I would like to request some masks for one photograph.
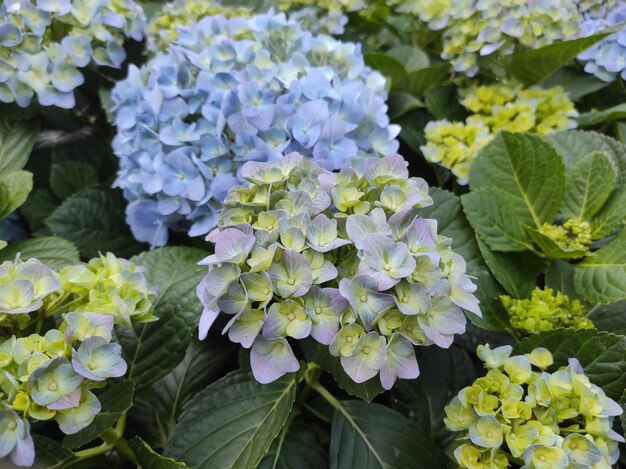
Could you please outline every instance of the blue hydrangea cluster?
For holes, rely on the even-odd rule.
[[[295,152],[278,161],[265,163],[249,162],[242,167],[242,175],[252,186],[235,186],[225,199],[218,226],[206,239],[215,244],[214,254],[199,262],[210,269],[196,290],[204,307],[199,324],[199,335],[202,340],[220,315],[228,318],[224,332],[234,342],[251,349],[250,360],[253,375],[260,383],[268,383],[289,372],[296,372],[300,365],[289,343],[310,337],[328,348],[330,354],[338,358],[343,369],[352,380],[359,383],[378,377],[384,389],[391,389],[397,378],[414,379],[420,373],[413,346],[434,345],[448,349],[456,335],[465,332],[466,319],[462,309],[481,315],[475,292],[476,287],[465,273],[465,260],[450,248],[451,240],[438,234],[436,221],[419,217],[419,208],[432,205],[426,181],[409,177],[406,161],[399,155],[365,159],[363,173],[347,168],[338,173],[329,172]]]
[[[121,355],[121,346],[113,341],[113,328],[115,324],[130,326],[130,318],[143,322],[155,320],[152,314],[152,292],[142,271],[129,261],[108,254],[87,264],[71,266],[58,273],[36,259],[8,261],[0,265],[0,375],[0,459],[8,456],[17,466],[32,466],[36,454],[29,427],[32,421],[56,421],[64,434],[75,434],[89,425],[102,408],[93,390],[105,386],[107,379],[121,377],[126,373],[127,365]],[[59,327],[41,331],[45,318],[49,318],[64,311]],[[23,334],[26,326],[38,324],[35,334]]]
[[[4,0],[0,5],[0,102],[15,103],[22,108],[28,106],[35,96],[40,105],[73,108],[75,104],[74,89],[83,84],[84,78],[79,69],[93,64],[119,68],[126,56],[123,46],[126,37],[138,41],[142,39],[145,26],[145,18],[142,8],[131,0]]]
[[[385,80],[382,75],[366,66],[359,45],[339,41],[325,35],[314,35],[281,14],[270,13],[246,18],[207,17],[179,30],[179,37],[166,53],[158,54],[140,69],[130,66],[129,77],[113,88],[111,109],[118,130],[112,145],[121,162],[115,185],[122,188],[128,201],[127,221],[137,239],[158,247],[168,241],[168,229],[187,230],[190,236],[203,235],[215,226],[221,202],[231,187],[243,181],[239,171],[244,162],[278,160],[286,153],[297,151],[328,169],[340,169],[359,164],[368,155],[384,156],[397,152],[399,127],[390,124],[387,114]]]
[[[615,80],[617,75],[626,80],[626,26],[620,31],[605,38],[580,54],[577,58],[583,62],[585,71],[594,75],[601,80],[608,82]],[[581,26],[580,37],[586,37],[598,33],[604,30],[626,22],[626,0],[609,0],[597,5],[594,1],[594,8],[589,8],[583,15]]]

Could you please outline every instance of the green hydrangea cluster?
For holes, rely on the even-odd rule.
[[[573,103],[561,87],[543,88],[536,86],[527,89],[515,81],[475,87],[460,91],[461,102],[472,114],[463,122],[451,122],[445,119],[429,122],[425,128],[425,136],[427,143],[420,148],[428,161],[442,165],[451,170],[461,184],[466,184],[470,164],[479,150],[492,140],[499,131],[520,132],[532,132],[543,135],[575,127],[574,118],[578,115]]]
[[[611,429],[613,417],[622,414],[621,407],[588,379],[578,361],[571,357],[569,365],[551,373],[545,371],[554,362],[549,350],[538,348],[525,355],[511,356],[512,346],[503,346],[491,350],[489,345],[478,346],[477,354],[488,370],[487,374],[459,392],[445,409],[445,425],[449,430],[460,433],[454,455],[460,467],[468,469],[505,468],[514,463],[527,469],[610,468],[619,458],[618,442],[624,442],[624,437]]]
[[[555,242],[560,248],[564,250],[588,252],[592,241],[592,232],[590,223],[586,221],[577,219],[568,219],[561,225],[550,224],[546,223],[541,228],[541,232]]]
[[[582,329],[594,328],[593,323],[585,317],[586,309],[580,301],[571,299],[566,295],[560,292],[555,293],[549,288],[542,289],[538,287],[533,290],[530,299],[514,299],[505,295],[500,297],[502,304],[506,309],[513,327],[527,333],[532,333],[550,330],[561,327],[572,327]]]
[[[147,41],[147,50],[153,53],[163,52],[168,49],[169,45],[177,41],[179,34],[178,28],[196,22],[205,17],[219,15],[229,18],[244,16],[250,16],[252,12],[251,9],[244,7],[224,6],[217,0],[210,1],[202,0],[174,0],[174,1],[164,4],[158,13],[152,18],[147,27],[146,35]]]
[[[154,320],[152,303],[154,290],[148,286],[146,278],[140,268],[109,253],[88,263],[67,267],[58,273],[36,259],[8,261],[0,265],[0,309],[3,315],[0,345],[0,458],[10,456],[15,465],[30,466],[34,460],[34,444],[29,430],[31,421],[55,420],[64,434],[73,434],[88,426],[100,411],[100,403],[92,390],[106,386],[106,379],[120,377],[126,373],[127,365],[121,356],[121,346],[113,341],[113,327],[117,323],[130,326],[130,318],[143,322]],[[40,329],[58,312],[64,312],[59,328],[52,328],[43,333]],[[15,317],[21,318],[18,322],[9,320]]]

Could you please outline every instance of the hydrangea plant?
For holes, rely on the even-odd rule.
[[[463,308],[477,315],[481,314],[474,292],[476,287],[465,273],[465,260],[450,249],[450,240],[437,234],[437,222],[419,217],[416,209],[432,204],[425,180],[408,177],[407,163],[398,155],[380,159],[372,157],[365,160],[363,174],[350,168],[337,173],[328,172],[299,154],[293,153],[280,160],[266,163],[248,162],[242,167],[242,175],[252,186],[235,186],[227,195],[217,228],[206,238],[215,245],[215,253],[201,261],[210,269],[198,287],[198,295],[204,306],[199,327],[199,338],[203,339],[221,312],[230,319],[223,331],[234,342],[251,349],[250,361],[255,378],[262,383],[271,382],[286,373],[298,370],[299,365],[288,339],[301,340],[310,336],[320,344],[326,345],[353,381],[361,383],[378,375],[384,388],[390,389],[397,378],[416,378],[419,372],[413,346],[435,345],[445,348],[451,346],[455,334],[464,333],[466,321]]]
[[[36,99],[42,106],[56,106],[64,108],[73,108],[75,104],[74,89],[83,84],[84,78],[79,69],[91,64],[119,68],[127,55],[123,47],[126,37],[140,42],[145,26],[145,19],[142,8],[132,0],[93,1],[77,0],[39,0],[35,2],[28,0],[5,0],[0,6],[0,103],[15,103],[22,108],[28,106],[36,94]]]
[[[168,228],[188,230],[190,236],[203,235],[215,226],[220,203],[230,187],[242,180],[238,170],[245,161],[265,161],[279,159],[284,152],[299,151],[329,169],[339,169],[362,162],[366,154],[389,155],[397,151],[399,126],[388,125],[384,77],[365,66],[359,45],[337,41],[325,35],[313,36],[283,15],[270,13],[247,18],[207,17],[180,30],[178,41],[166,54],[159,54],[140,70],[131,65],[128,78],[116,85],[111,95],[117,130],[112,146],[120,161],[120,169],[115,185],[122,188],[128,201],[127,221],[137,239],[158,246],[167,243]]]
[[[127,365],[121,355],[121,345],[112,341],[114,324],[130,325],[129,317],[140,322],[155,320],[152,314],[152,292],[140,268],[109,253],[86,264],[71,266],[58,273],[36,259],[8,261],[0,265],[0,303],[2,307],[0,354],[0,458],[7,456],[18,466],[31,466],[36,453],[30,431],[30,422],[55,420],[63,434],[75,434],[89,425],[102,408],[93,390],[105,386],[107,379],[121,377],[126,373]],[[41,329],[45,319],[65,310],[59,328],[49,328],[44,334]],[[36,323],[36,333],[27,333],[27,328]],[[20,318],[18,322],[9,319]]]
[[[428,161],[439,164],[451,170],[461,184],[466,184],[470,165],[477,152],[493,139],[498,132],[504,130],[511,132],[532,132],[543,135],[575,127],[575,118],[578,114],[573,103],[561,87],[543,88],[536,86],[525,88],[514,82],[509,82],[473,87],[461,91],[461,104],[472,114],[463,122],[451,122],[447,120],[431,121],[425,127],[426,144],[420,148]]]
[[[453,452],[460,467],[470,469],[489,468],[505,468],[515,464],[531,469],[563,469],[575,467],[609,467],[617,462],[619,454],[618,443],[625,439],[612,429],[613,418],[623,413],[621,407],[606,395],[603,390],[591,382],[576,359],[570,357],[569,365],[551,373],[545,370],[553,364],[552,354],[544,348],[537,348],[528,354],[511,356],[512,346],[501,346],[492,350],[488,344],[477,348],[477,354],[488,370],[487,374],[461,390],[445,409],[444,421],[448,430],[459,433],[457,440],[459,444]]]

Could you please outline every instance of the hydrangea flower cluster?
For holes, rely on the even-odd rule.
[[[449,430],[461,433],[458,440],[462,442],[453,452],[460,467],[470,469],[505,468],[514,463],[529,469],[610,468],[619,458],[618,442],[624,442],[624,438],[611,429],[613,417],[622,414],[620,405],[606,396],[602,389],[590,382],[576,358],[569,359],[569,365],[550,374],[545,370],[554,363],[549,350],[538,348],[526,355],[511,356],[512,346],[503,346],[492,350],[486,345],[478,347],[477,354],[488,369],[487,374],[459,392],[446,407],[444,422]]]
[[[451,170],[461,184],[466,184],[470,164],[479,150],[492,140],[499,131],[505,130],[511,132],[533,132],[543,135],[575,127],[575,118],[578,114],[573,103],[561,87],[543,88],[536,86],[524,89],[519,83],[510,82],[474,87],[461,91],[461,104],[472,113],[464,122],[451,122],[447,120],[430,121],[425,128],[425,136],[427,144],[420,148],[428,161],[439,164]]]
[[[571,327],[583,329],[595,328],[593,323],[585,317],[586,309],[580,301],[571,299],[566,295],[560,292],[555,292],[549,288],[542,289],[537,287],[532,291],[530,299],[514,299],[505,295],[499,297],[508,314],[512,326],[516,329],[529,333],[551,330],[560,327]]]
[[[416,209],[432,204],[425,181],[408,175],[407,164],[400,155],[364,160],[364,174],[349,168],[337,173],[328,172],[301,155],[293,153],[278,161],[266,163],[248,162],[242,167],[242,176],[252,184],[233,188],[225,199],[218,226],[206,239],[215,244],[215,253],[199,263],[210,268],[196,290],[204,308],[198,327],[201,340],[221,312],[231,317],[224,330],[232,341],[251,349],[250,361],[255,378],[262,383],[271,382],[286,373],[298,370],[299,364],[287,339],[301,340],[310,336],[339,358],[344,371],[358,384],[379,375],[383,388],[390,389],[397,378],[416,378],[419,372],[413,345],[435,345],[446,348],[452,344],[455,334],[464,333],[466,321],[462,308],[480,316],[478,301],[473,294],[476,287],[465,273],[465,260],[450,249],[450,239],[438,235],[436,221],[419,217]]]
[[[58,106],[64,108],[74,108],[75,102],[73,90],[85,82],[79,69],[92,64],[120,68],[126,56],[123,46],[126,37],[138,41],[142,39],[145,26],[145,17],[140,6],[131,0],[91,1],[77,0],[4,0],[0,5],[0,102],[9,103],[15,102],[18,106],[25,107],[30,104],[35,94],[39,103],[44,106]]]
[[[314,36],[283,15],[270,13],[247,18],[208,17],[181,29],[178,41],[166,54],[159,54],[141,69],[131,66],[128,78],[113,88],[112,99],[117,133],[112,145],[120,161],[120,169],[116,183],[128,198],[127,221],[137,239],[158,246],[167,243],[168,228],[189,230],[190,237],[205,234],[215,226],[221,201],[231,187],[241,181],[238,170],[245,161],[265,161],[279,159],[285,152],[298,151],[329,169],[339,169],[358,164],[367,154],[388,155],[397,151],[399,126],[389,125],[384,77],[365,66],[359,45],[341,42],[324,35]]]
[[[622,79],[626,79],[626,26],[622,30],[605,38],[580,54],[577,58],[585,63],[584,70],[607,82],[611,82],[619,75]],[[626,0],[611,0],[600,2],[596,0],[583,15],[580,27],[580,37],[586,37],[598,33],[604,30],[626,22]]]
[[[210,1],[202,0],[174,0],[174,1],[164,4],[159,13],[152,18],[147,27],[146,37],[148,51],[155,53],[166,51],[170,44],[177,42],[179,35],[178,27],[190,24],[208,16],[213,16],[220,15],[227,18],[238,17],[246,17],[251,15],[252,11],[247,7],[224,6],[217,0]]]
[[[290,19],[296,20],[302,24],[304,28],[312,32],[338,35],[344,33],[348,18],[345,13],[361,11],[368,8],[368,5],[361,0],[280,0],[278,3],[279,8],[286,12],[290,12]]]
[[[0,303],[3,316],[24,318],[30,323],[52,316],[58,312],[65,311],[60,327],[47,330],[43,335],[36,333],[22,336],[23,324],[13,328],[3,320],[2,326],[19,332],[8,337],[4,335],[0,348],[0,458],[9,456],[15,465],[28,466],[33,464],[35,452],[30,430],[30,421],[56,420],[62,433],[73,434],[88,426],[100,411],[100,402],[91,390],[105,386],[107,379],[124,376],[128,367],[121,357],[121,346],[112,341],[114,324],[129,325],[128,317],[142,321],[152,320],[152,298],[145,277],[134,264],[108,254],[85,264],[69,267],[57,273],[36,259],[8,261],[0,265]],[[28,313],[38,313],[34,320]]]
[[[593,240],[591,226],[588,221],[577,219],[567,219],[561,225],[549,224],[547,223],[541,226],[541,232],[554,241],[561,249],[566,250],[580,251],[582,253],[588,252]]]
[[[450,61],[455,71],[463,73],[468,76],[474,76],[478,70],[478,58],[496,53],[503,55],[511,54],[520,48],[540,48],[556,41],[569,39],[578,33],[579,14],[576,8],[576,2],[563,2],[559,0],[536,1],[530,2],[526,0],[407,0],[396,3],[398,12],[415,16],[428,25],[431,30],[442,31],[443,46],[441,55],[442,59]]]

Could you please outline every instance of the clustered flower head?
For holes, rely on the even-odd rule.
[[[555,292],[549,288],[542,289],[537,287],[532,291],[530,299],[514,299],[505,295],[499,297],[508,314],[512,326],[516,329],[529,333],[533,333],[550,330],[561,327],[571,327],[583,329],[595,328],[593,323],[585,317],[586,309],[580,301],[571,299],[566,295],[560,292]]]
[[[478,347],[477,354],[488,370],[487,374],[459,392],[446,407],[444,422],[449,430],[460,433],[457,440],[461,443],[453,452],[460,467],[468,469],[505,468],[514,462],[526,469],[607,468],[616,463],[619,457],[618,442],[624,442],[624,437],[611,429],[613,417],[623,413],[619,404],[607,397],[602,389],[590,382],[576,358],[569,358],[569,365],[549,374],[546,369],[553,364],[553,357],[547,349],[538,348],[525,355],[511,356],[512,347],[504,346],[493,349],[487,345]]]
[[[0,5],[0,102],[9,103],[15,102],[22,107],[28,106],[36,93],[38,103],[44,106],[57,106],[70,109],[76,105],[73,90],[85,82],[80,69],[92,64],[120,68],[126,56],[123,46],[126,37],[138,41],[142,39],[145,20],[142,8],[131,0],[4,0]]]
[[[196,22],[204,17],[220,15],[227,18],[251,16],[252,12],[248,7],[223,6],[218,0],[209,1],[205,0],[175,0],[164,4],[158,13],[152,18],[147,27],[146,37],[148,51],[155,53],[166,51],[169,46],[177,41],[179,36],[178,28]]]
[[[618,76],[626,80],[626,26],[619,31],[605,38],[580,54],[577,58],[584,62],[585,71],[594,75],[603,81],[611,82]],[[626,0],[607,0],[603,1],[593,0],[583,15],[579,36],[586,37],[601,32],[606,29],[626,22]]]
[[[578,219],[568,219],[559,225],[545,223],[542,227],[540,231],[556,243],[561,249],[566,250],[581,251],[581,253],[588,252],[592,241],[592,232],[590,222]]]
[[[390,389],[397,378],[416,378],[419,372],[413,346],[435,345],[446,348],[452,344],[455,334],[464,333],[466,321],[462,308],[480,316],[478,301],[473,294],[476,287],[465,273],[465,260],[450,249],[450,239],[437,234],[437,221],[419,217],[417,208],[433,204],[425,180],[408,177],[407,164],[400,155],[364,160],[364,174],[348,168],[336,173],[328,172],[301,155],[293,153],[278,161],[266,163],[247,162],[242,169],[242,176],[252,184],[233,188],[225,199],[218,226],[206,239],[215,244],[214,254],[200,262],[210,270],[196,290],[204,307],[198,333],[203,340],[220,312],[230,317],[223,331],[234,342],[252,350],[250,360],[254,377],[262,383],[271,382],[286,373],[298,370],[299,365],[288,339],[304,339],[310,336],[319,343],[328,346],[331,354],[339,358],[344,371],[359,384],[378,375],[384,388]]]
[[[35,451],[29,422],[55,420],[64,434],[76,433],[89,425],[102,408],[93,390],[105,386],[107,379],[121,377],[126,373],[127,365],[121,356],[121,346],[112,341],[114,323],[126,324],[129,306],[140,291],[151,291],[145,284],[145,278],[131,262],[108,255],[84,265],[73,266],[63,270],[60,275],[36,259],[8,261],[0,265],[0,301],[3,315],[26,317],[30,324],[66,310],[59,327],[26,335],[20,334],[24,327],[13,328],[19,333],[3,337],[0,343],[0,459],[9,455],[14,465],[29,466],[33,464]],[[146,296],[140,301],[147,310],[151,310],[152,297]],[[147,311],[140,315],[130,314],[135,319],[146,321],[152,318]],[[111,296],[105,300],[106,292]]]
[[[306,30],[316,33],[324,33],[336,35],[343,34],[348,20],[346,13],[361,11],[368,8],[368,5],[361,0],[282,0],[278,2],[279,8],[289,14],[290,19],[300,22]]]
[[[472,113],[464,122],[451,122],[447,120],[430,121],[425,128],[426,145],[420,148],[428,161],[439,164],[451,170],[461,184],[466,184],[470,164],[477,152],[494,138],[499,131],[520,132],[532,132],[543,135],[574,127],[575,123],[574,118],[578,115],[573,103],[561,87],[543,88],[537,86],[526,88],[515,82],[478,86],[461,91],[461,104]]]
[[[445,60],[450,61],[455,71],[463,73],[468,76],[474,76],[479,69],[478,57],[491,55],[495,52],[502,55],[508,55],[523,48],[539,48],[560,40],[569,40],[577,34],[579,17],[575,2],[563,2],[559,0],[533,1],[521,0],[410,0],[401,2],[395,1],[399,12],[415,16],[428,25],[431,30],[442,31],[443,46],[441,56]]]
[[[112,99],[117,133],[112,145],[120,161],[120,169],[116,183],[128,198],[127,220],[136,238],[156,246],[166,244],[169,228],[189,231],[190,237],[205,234],[215,226],[221,201],[232,186],[242,181],[238,171],[244,162],[277,160],[286,152],[297,151],[329,169],[339,169],[358,164],[369,154],[381,156],[392,154],[397,150],[399,126],[389,125],[386,103],[385,78],[365,65],[359,45],[338,41],[328,36],[311,34],[283,15],[270,13],[249,18],[208,17],[179,30],[178,42],[170,47],[168,53],[157,55],[143,68],[129,67],[129,77],[113,88]]]

